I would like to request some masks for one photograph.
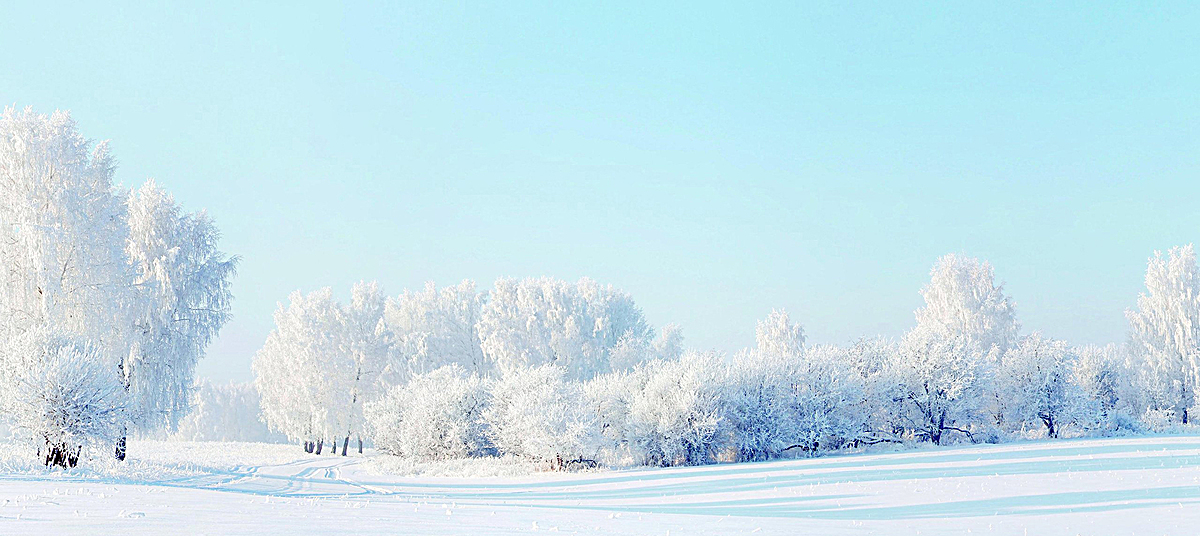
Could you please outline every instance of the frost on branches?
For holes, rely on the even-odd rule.
[[[1171,249],[1165,256],[1157,252],[1149,261],[1145,278],[1146,292],[1137,299],[1137,310],[1127,312],[1131,327],[1130,351],[1144,364],[1141,370],[1144,385],[1149,388],[1149,410],[1166,413],[1169,419],[1188,424],[1189,411],[1196,401],[1196,390],[1200,382],[1200,272],[1198,272],[1194,247],[1190,245]]]
[[[152,182],[131,194],[116,189],[113,183],[114,163],[104,143],[96,145],[81,137],[69,116],[61,111],[48,116],[7,108],[0,117],[0,262],[5,266],[0,281],[0,345],[2,405],[15,418],[18,431],[37,448],[82,453],[82,448],[112,439],[111,427],[81,425],[57,435],[46,431],[67,422],[116,423],[117,457],[124,458],[124,430],[131,428],[144,431],[173,427],[187,410],[196,361],[228,317],[229,283],[236,262],[214,249],[219,234],[203,214],[186,214]],[[16,385],[39,378],[47,389],[77,389],[94,403],[61,408],[65,413],[28,412],[29,406]],[[78,458],[65,456],[46,459],[52,464],[72,465]],[[117,378],[120,394],[108,393],[109,378]],[[41,404],[66,403],[48,393]],[[76,414],[81,411],[95,412],[92,417]],[[66,443],[51,444],[53,436]]]

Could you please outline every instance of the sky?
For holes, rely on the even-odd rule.
[[[753,343],[755,321],[782,307],[805,327],[810,343],[844,344],[864,335],[898,336],[911,327],[931,265],[943,253],[963,253],[988,260],[1014,300],[1023,329],[1079,343],[1123,342],[1149,255],[1200,239],[1200,6],[1186,3],[933,3],[911,6],[838,2],[725,5],[698,3],[389,3],[261,4],[215,1],[175,5],[14,3],[0,20],[0,104],[44,112],[68,109],[87,138],[110,141],[125,188],[153,177],[190,210],[206,209],[223,232],[222,250],[241,256],[232,318],[199,365],[199,375],[219,381],[251,379],[250,361],[273,327],[272,312],[292,292],[329,286],[345,297],[354,281],[376,279],[391,296],[432,281],[441,286],[472,278],[485,290],[497,277],[589,277],[630,292],[652,325],[678,323],[689,346],[731,352]]]

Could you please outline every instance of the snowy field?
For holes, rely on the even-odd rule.
[[[522,534],[545,531],[572,534],[971,534],[1195,534],[1200,523],[1200,435],[1019,443],[684,468],[560,473],[536,472],[520,462],[480,460],[410,467],[377,457],[306,456],[297,446],[238,443],[133,442],[129,462],[63,472],[41,469],[5,445],[0,469],[0,534]],[[506,476],[448,477],[435,474],[477,474],[490,465],[489,474],[511,473]],[[418,476],[394,476],[394,470]]]

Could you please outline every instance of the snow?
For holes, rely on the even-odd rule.
[[[19,451],[0,444],[0,533],[71,534],[305,534],[332,531],[341,534],[525,534],[535,532],[578,534],[985,534],[1189,534],[1200,518],[1200,435],[1108,439],[1067,440],[972,446],[694,467],[569,473],[527,472],[535,467],[516,460],[471,460],[440,464],[422,476],[388,475],[390,457],[372,454],[347,457],[306,455],[298,446],[239,443],[184,443],[132,441],[126,464],[90,462],[77,470],[47,470]],[[479,471],[493,471],[496,465],[509,468],[509,476],[477,476]]]

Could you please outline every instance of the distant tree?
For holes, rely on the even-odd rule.
[[[260,397],[253,383],[230,383],[220,384],[207,380],[200,380],[194,390],[192,409],[180,422],[177,431],[170,437],[185,441],[233,441],[256,442],[281,442],[286,440],[286,436],[269,430],[260,417],[261,412]]]
[[[330,287],[305,295],[298,291],[291,294],[288,307],[280,305],[275,312],[275,328],[268,336],[264,345],[257,353],[252,364],[256,386],[261,396],[263,419],[271,429],[283,433],[293,440],[324,444],[324,438],[338,437],[349,425],[348,408],[338,403],[339,394],[345,393],[348,386],[341,382],[345,375],[337,375],[337,369],[350,369],[343,330],[344,322],[342,307],[334,300]]]
[[[1141,415],[1146,410],[1145,393],[1137,383],[1138,377],[1131,369],[1126,345],[1111,344],[1104,346],[1087,345],[1073,350],[1079,357],[1075,364],[1074,376],[1096,413],[1093,420],[1099,431],[1107,433],[1136,428],[1135,416]]]
[[[570,379],[587,379],[612,370],[611,354],[614,348],[649,344],[652,334],[639,309],[627,294],[585,278],[573,284],[549,278],[520,280],[506,279],[497,280],[482,311],[478,329],[484,354],[502,369],[509,370],[553,364],[562,368]]]
[[[1003,286],[995,284],[992,265],[974,258],[950,253],[938,259],[931,271],[931,281],[921,291],[926,305],[916,311],[917,326],[930,335],[944,334],[963,337],[968,344],[977,344],[986,353],[994,347],[1004,353],[1017,339],[1019,328],[1012,302],[1003,292]]]
[[[1151,409],[1169,411],[1184,424],[1189,423],[1189,409],[1195,404],[1200,372],[1200,272],[1198,272],[1194,247],[1190,245],[1173,248],[1164,256],[1158,252],[1149,260],[1145,278],[1146,292],[1138,297],[1137,309],[1126,312],[1131,326],[1130,346],[1132,355],[1141,361],[1139,373],[1145,377],[1144,384],[1153,391],[1149,394]]]
[[[774,310],[763,320],[758,322],[756,328],[756,336],[757,350],[760,355],[791,356],[800,356],[803,352],[806,339],[803,328],[800,324],[791,322],[789,315],[785,310]]]

